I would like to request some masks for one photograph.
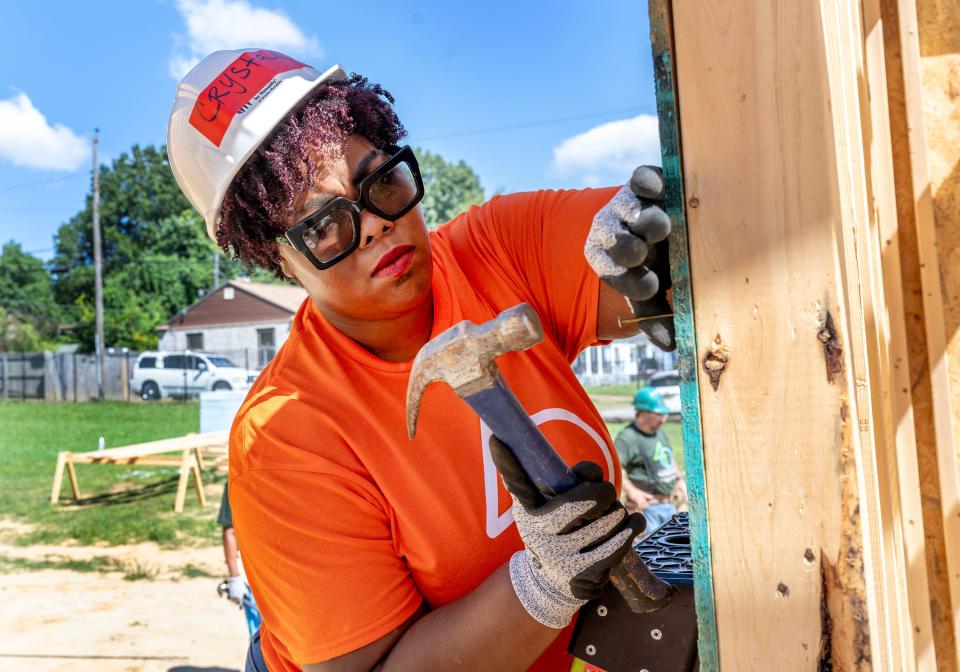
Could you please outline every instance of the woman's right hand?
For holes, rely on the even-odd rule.
[[[509,449],[493,436],[490,447],[493,459],[513,500],[512,512],[525,549],[514,554],[510,561],[511,582],[522,605],[534,619],[551,628],[564,628],[585,601],[598,597],[606,586],[611,569],[619,565],[636,535],[646,527],[642,514],[628,514],[618,499],[614,485],[603,479],[602,469],[593,462],[581,462],[572,469],[580,482],[563,493],[545,501]]]

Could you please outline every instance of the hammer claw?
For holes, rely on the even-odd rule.
[[[432,382],[444,381],[463,399],[495,385],[496,371],[493,361],[499,355],[514,351],[522,351],[535,345],[543,339],[543,329],[536,312],[527,304],[520,304],[501,313],[495,318],[480,325],[467,321],[460,322],[428,342],[419,352],[413,362],[407,388],[406,413],[408,436],[414,439],[423,393]]]

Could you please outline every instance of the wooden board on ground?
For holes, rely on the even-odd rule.
[[[100,464],[179,467],[179,479],[174,505],[175,512],[183,512],[187,488],[192,477],[199,505],[206,506],[201,473],[209,465],[218,465],[226,461],[228,436],[226,431],[197,434],[189,434],[185,436],[142,443],[102,450],[79,453],[63,451],[58,454],[50,500],[53,505],[59,501],[64,472],[68,472],[73,499],[80,499],[80,491],[75,468],[75,464]]]

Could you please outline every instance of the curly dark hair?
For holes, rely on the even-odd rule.
[[[407,134],[393,109],[394,97],[378,84],[370,83],[366,77],[354,73],[346,80],[322,85],[294,110],[238,172],[225,196],[217,231],[217,243],[225,252],[230,253],[249,267],[260,266],[283,278],[275,239],[293,223],[288,220],[294,209],[294,200],[313,180],[325,161],[342,157],[348,135],[360,134],[380,150],[395,144]]]

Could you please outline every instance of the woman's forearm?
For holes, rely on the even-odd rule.
[[[457,601],[427,613],[408,629],[376,669],[385,672],[421,671],[425,669],[521,671],[526,670],[562,631],[541,625],[528,614],[517,598],[510,580],[508,566],[504,565],[496,571],[473,592]]]
[[[235,534],[233,527],[223,528],[222,539],[224,554],[229,576],[239,576],[239,569],[237,561],[238,551],[238,547]]]

